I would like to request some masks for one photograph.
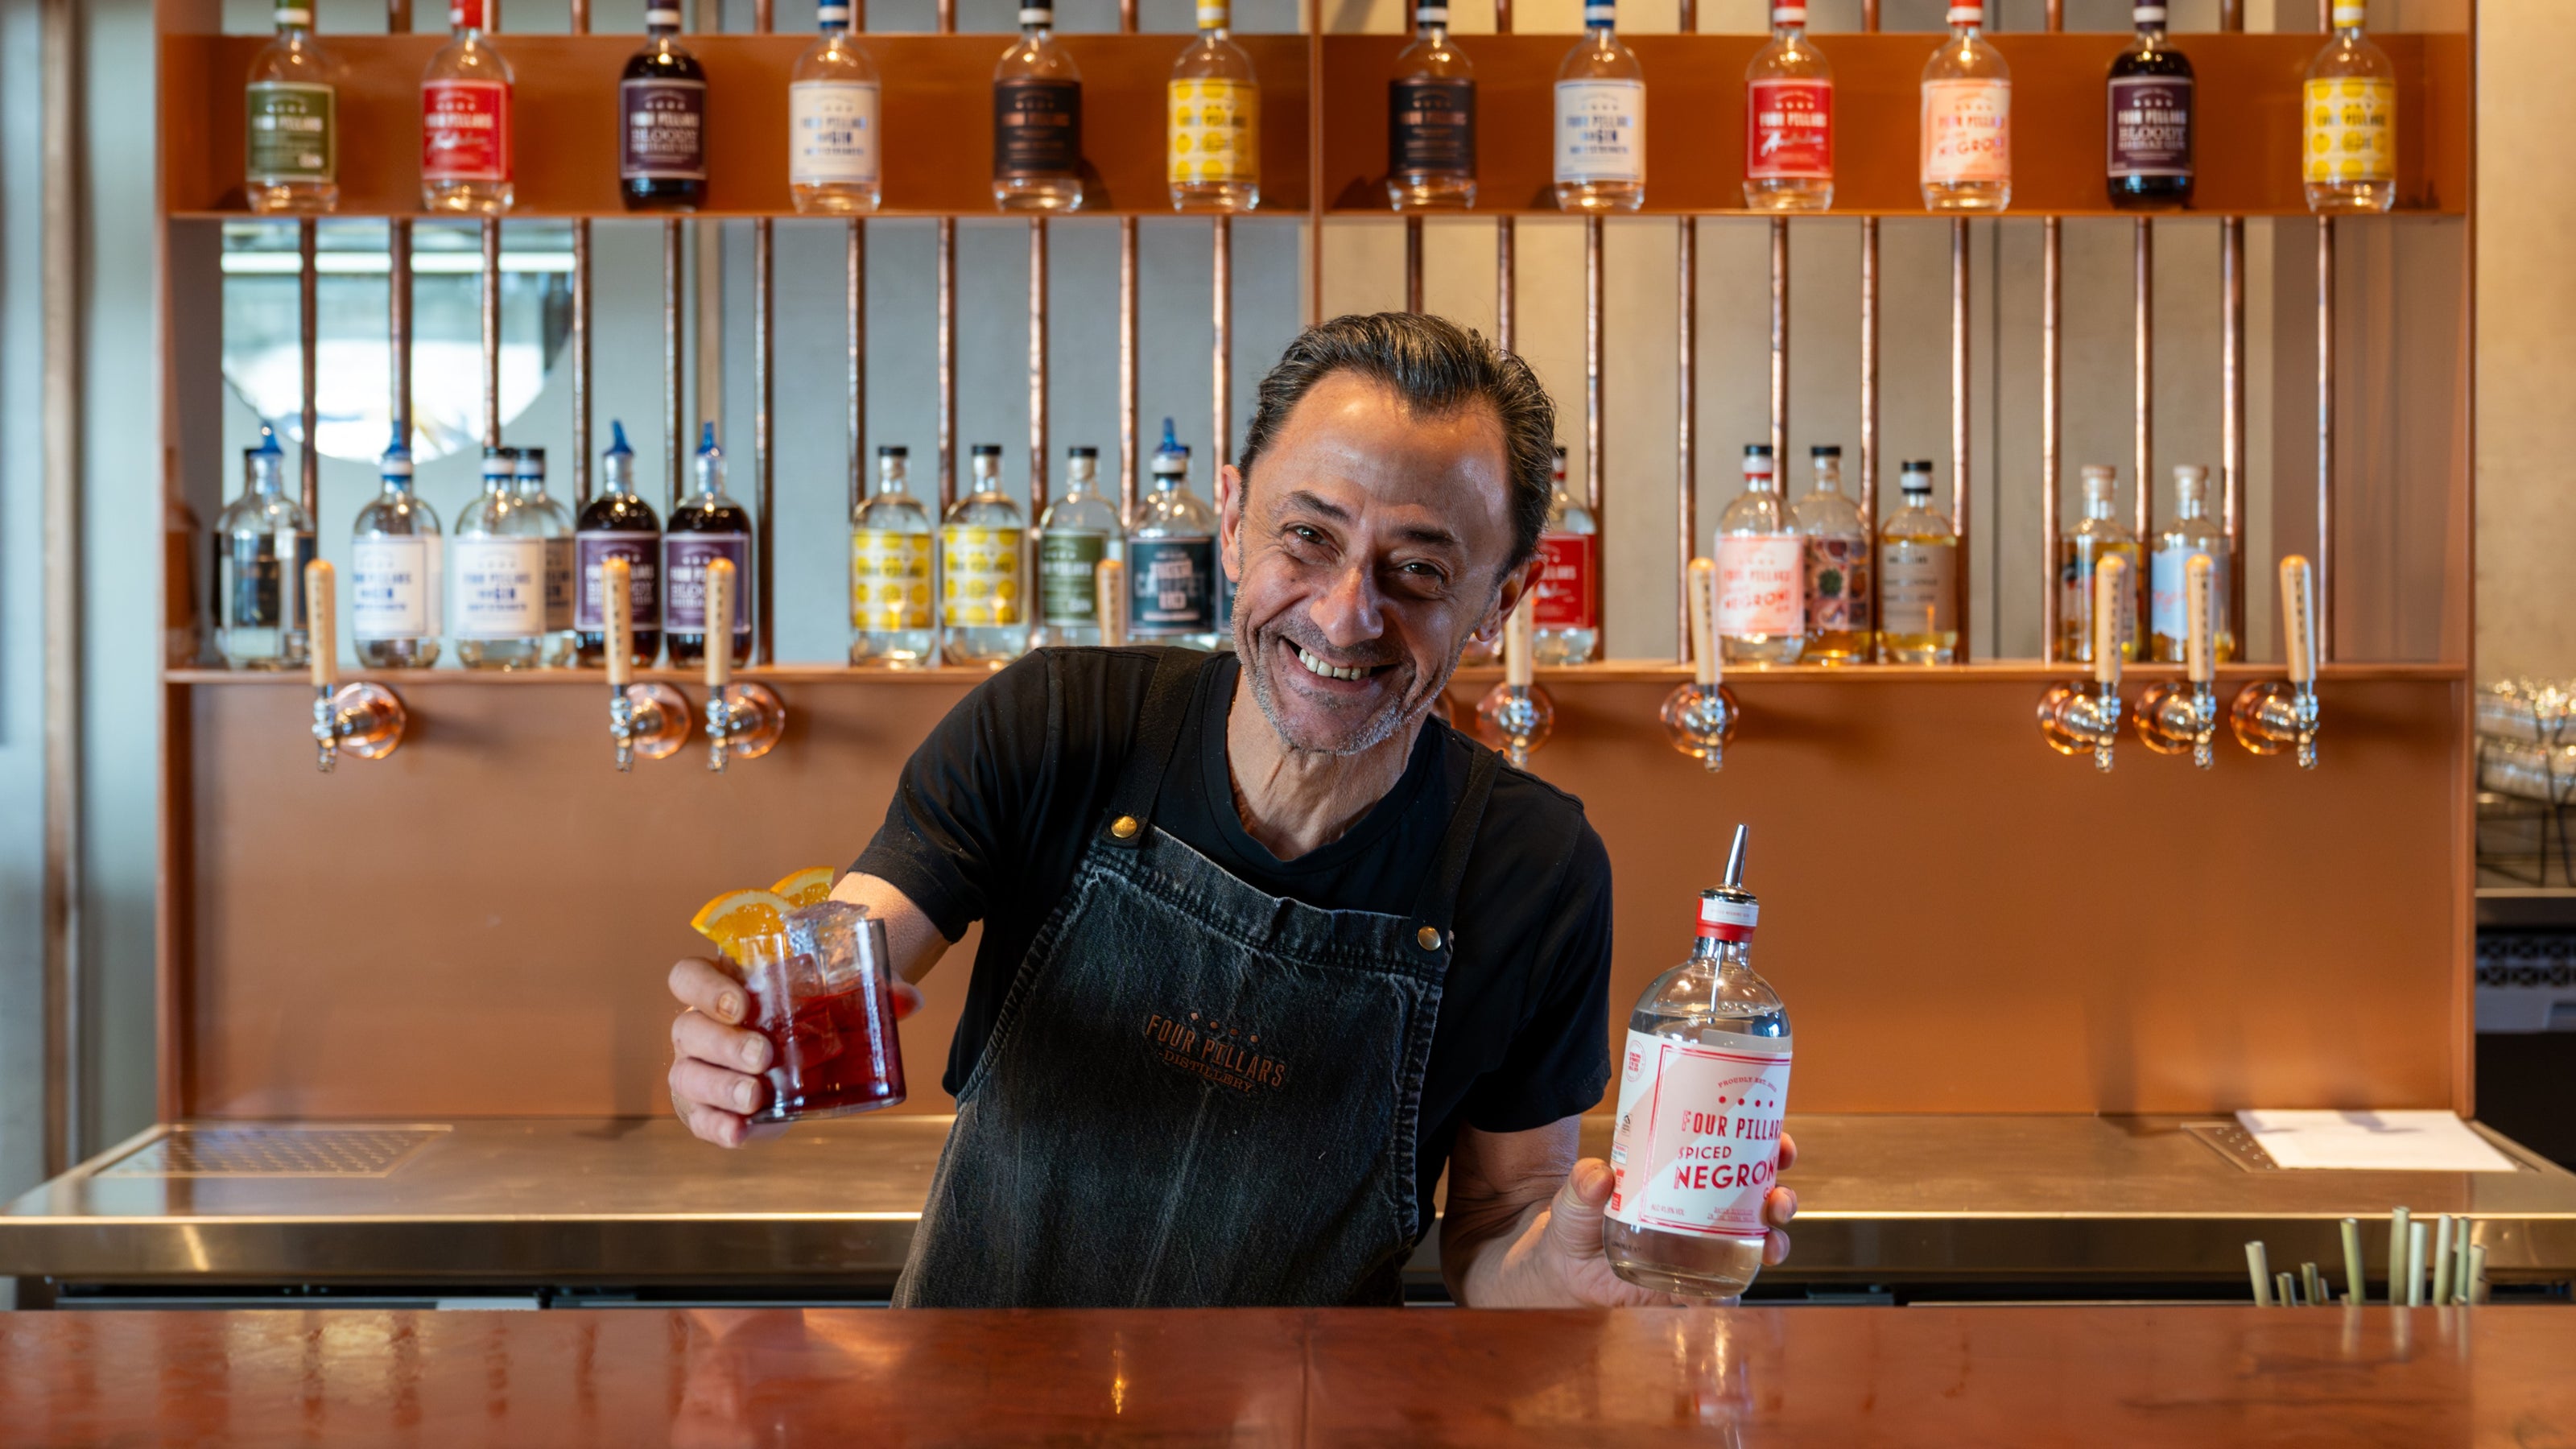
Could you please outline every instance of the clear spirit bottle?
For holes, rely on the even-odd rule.
[[[1554,191],[1560,209],[1590,213],[1637,210],[1644,196],[1646,95],[1642,66],[1615,35],[1615,4],[1610,0],[1584,0],[1585,36],[1562,61],[1554,87]]]
[[[1695,1297],[1735,1300],[1759,1275],[1768,1234],[1762,1203],[1775,1181],[1793,1044],[1790,1020],[1777,993],[1749,965],[1749,944],[1758,919],[1758,899],[1742,886],[1746,830],[1738,826],[1722,886],[1701,892],[1695,944],[1688,959],[1656,979],[1640,997],[1628,1023],[1611,1157],[1614,1184],[1603,1225],[1603,1250],[1617,1276],[1650,1289]]]
[[[1451,41],[1447,4],[1421,4],[1415,8],[1416,38],[1397,58],[1395,72],[1388,84],[1388,195],[1396,211],[1473,207],[1477,189],[1476,85],[1472,61]]]
[[[1118,510],[1096,490],[1097,447],[1079,446],[1067,449],[1067,488],[1040,517],[1037,530],[1037,626],[1030,646],[1095,646],[1103,642],[1096,581],[1099,563],[1123,554]]]
[[[2086,465],[2082,470],[2085,516],[2060,539],[2060,659],[2090,663],[2094,636],[2094,573],[2104,557],[2122,557],[2128,579],[2138,578],[2139,544],[2116,514],[2116,471],[2107,465]],[[2135,659],[2138,646],[2134,589],[2122,589],[2120,631],[2122,659]]]
[[[878,450],[877,490],[854,510],[851,527],[851,664],[882,667],[923,667],[936,663],[932,562],[934,530],[929,510],[907,490],[907,448],[882,445]]]
[[[1175,210],[1249,211],[1258,204],[1260,91],[1251,59],[1230,37],[1230,0],[1197,0],[1198,37],[1176,59],[1168,84],[1168,185]]]
[[[275,37],[254,56],[246,91],[245,197],[252,212],[315,214],[334,211],[338,197],[335,62],[314,38],[311,0],[293,0],[274,9]]]
[[[1600,640],[1595,598],[1600,542],[1598,522],[1583,500],[1572,496],[1567,487],[1566,449],[1557,447],[1549,514],[1539,543],[1542,566],[1533,604],[1532,660],[1538,665],[1557,666],[1590,662],[1597,656]]]
[[[1747,155],[1743,192],[1748,209],[1769,213],[1818,212],[1831,208],[1834,189],[1834,90],[1831,66],[1806,35],[1807,6],[1803,2],[1772,5],[1772,39],[1747,65]]]
[[[547,645],[545,608],[546,520],[522,504],[517,492],[514,457],[503,447],[486,447],[482,459],[482,491],[459,512],[450,545],[449,634],[460,662],[468,668],[511,670],[537,667],[544,661]]]
[[[705,71],[700,61],[677,41],[682,15],[676,5],[649,3],[646,10],[648,41],[625,65],[618,91],[621,195],[627,211],[690,212],[704,204],[707,180]]]
[[[1978,0],[1953,0],[1947,11],[1952,36],[1929,57],[1921,75],[1920,184],[1926,208],[1935,212],[1997,212],[2009,207],[2012,179],[2010,70],[2001,54],[1981,33],[1985,6]]]
[[[431,58],[422,86],[423,139],[422,178],[424,209],[435,212],[499,216],[513,205],[513,71],[483,30],[486,0],[450,0],[452,39]]]
[[[1794,664],[1801,658],[1805,640],[1803,568],[1804,541],[1791,531],[1776,483],[1772,451],[1768,445],[1748,445],[1743,461],[1744,489],[1721,513],[1715,543],[1717,577],[1716,626],[1723,660],[1730,664]]]
[[[2162,662],[2185,662],[2188,631],[2187,568],[2191,557],[2204,554],[2212,561],[2212,661],[2221,662],[2235,658],[2235,641],[2228,625],[2230,562],[2229,538],[2207,512],[2208,470],[2200,465],[2177,465],[2173,471],[2177,500],[2176,519],[2157,535],[2150,563],[2150,635],[2153,659]]]
[[[263,426],[259,446],[243,450],[244,492],[220,513],[212,536],[216,578],[215,645],[226,666],[239,669],[292,669],[308,663],[309,631],[304,599],[304,567],[316,557],[312,522],[284,487],[284,457],[272,429]]]
[[[1084,200],[1081,77],[1073,59],[1052,37],[1052,5],[1024,5],[1019,12],[1021,35],[1000,57],[993,78],[993,193],[997,207],[1006,211],[1059,212],[1077,210]]]
[[[606,563],[619,557],[629,562],[629,597],[632,638],[630,664],[648,668],[661,652],[662,620],[660,580],[661,529],[659,516],[634,488],[634,455],[619,421],[612,419],[612,444],[602,454],[600,487],[577,521],[573,539],[576,586],[573,657],[581,666],[605,665],[608,639],[608,607],[605,593]]]
[[[939,596],[944,660],[950,664],[999,667],[1024,654],[1028,643],[1021,562],[1027,527],[1021,508],[1002,491],[998,479],[1002,449],[996,444],[972,446],[970,492],[956,500],[943,517],[939,535]]]
[[[857,215],[876,212],[881,201],[880,88],[878,70],[860,42],[850,32],[851,7],[842,0],[824,0],[817,8],[820,37],[800,54],[792,69],[789,90],[789,180],[794,209],[803,214]]]
[[[2133,5],[2135,38],[2110,67],[2108,82],[2107,185],[2109,199],[2116,208],[2142,210],[2186,207],[2192,198],[2195,178],[2195,79],[2192,65],[2167,39],[2167,9],[2162,3]]]
[[[2335,34],[2309,64],[2303,88],[2303,176],[2306,201],[2313,213],[2381,213],[2393,207],[2396,191],[2397,92],[2394,66],[2387,55],[2363,33],[2367,6],[2354,0],[2334,0],[2329,15]]]
[[[440,522],[435,511],[413,493],[413,460],[399,424],[380,461],[381,493],[360,508],[353,523],[349,575],[350,635],[357,663],[368,668],[425,668],[435,664],[440,652],[440,587],[444,565]]]
[[[1879,658],[1882,663],[1917,666],[1946,665],[1956,661],[1957,538],[1947,517],[1931,509],[1933,463],[1927,460],[1902,463],[1900,483],[1902,507],[1883,524],[1879,536]]]
[[[749,509],[724,493],[724,457],[716,441],[713,421],[703,423],[700,446],[693,463],[695,491],[671,512],[663,542],[664,628],[668,661],[675,668],[693,668],[703,664],[708,646],[706,581],[709,563],[720,557],[731,561],[737,594],[732,601],[732,664],[747,665],[752,654],[755,591],[752,587],[752,519]]]
[[[1188,485],[1189,450],[1177,442],[1173,420],[1165,418],[1161,442],[1151,462],[1152,487],[1137,503],[1127,534],[1130,639],[1212,650],[1220,643],[1217,574],[1218,515]]]
[[[1812,449],[1813,489],[1791,511],[1791,530],[1801,537],[1806,637],[1801,657],[1806,662],[1829,665],[1867,663],[1873,655],[1871,548],[1868,526],[1855,502],[1841,491],[1840,447],[1819,446]]]
[[[515,450],[514,479],[521,506],[540,522],[544,541],[544,593],[547,636],[543,664],[558,668],[570,660],[574,651],[575,573],[574,525],[569,510],[547,493],[545,451],[542,447],[525,447]]]

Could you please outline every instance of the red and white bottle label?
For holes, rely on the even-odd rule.
[[[1593,584],[1598,538],[1594,534],[1548,533],[1540,541],[1541,573],[1535,588],[1533,627],[1545,630],[1589,630],[1594,629]]]
[[[1833,173],[1833,86],[1829,80],[1795,79],[1760,79],[1749,84],[1746,175],[1755,180],[1794,179],[1831,180]]]
[[[1803,541],[1794,535],[1723,535],[1718,539],[1716,625],[1718,634],[1732,637],[1753,635],[1772,636],[1804,632]]]
[[[423,175],[427,180],[504,182],[511,179],[510,90],[505,84],[489,81],[435,80],[423,85]]]
[[[1766,1235],[1761,1201],[1774,1182],[1791,1057],[1718,1049],[1631,1030],[1627,1035],[1611,1161],[1615,1179],[1607,1216],[1625,1225],[1710,1237],[1760,1239]]]

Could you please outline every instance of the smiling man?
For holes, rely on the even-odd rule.
[[[1149,648],[1038,651],[972,692],[914,754],[878,836],[834,892],[883,915],[902,975],[916,981],[974,921],[984,930],[945,1082],[959,1107],[895,1301],[920,1306],[1099,1306],[1393,1303],[1447,1167],[1440,1259],[1451,1290],[1471,1306],[1661,1302],[1614,1277],[1601,1253],[1607,1165],[1577,1158],[1577,1121],[1607,1084],[1610,864],[1578,801],[1500,760],[1428,713],[1470,637],[1492,638],[1527,586],[1549,498],[1555,409],[1527,365],[1441,318],[1387,314],[1336,319],[1303,333],[1263,382],[1240,464],[1221,474],[1224,566],[1236,582],[1232,655]],[[698,1136],[739,1146],[763,1088],[766,1042],[742,1028],[741,990],[709,962],[675,965],[674,1103]],[[1775,1229],[1794,1214],[1794,1193],[1774,1188],[1765,1209]]]

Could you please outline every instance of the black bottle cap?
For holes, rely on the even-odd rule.
[[[1067,447],[1067,456],[1071,458],[1096,459],[1099,455],[1099,450],[1096,446],[1080,445]]]
[[[972,456],[981,457],[987,456],[998,457],[1003,453],[1002,445],[990,444],[976,444],[971,446],[970,452]]]
[[[1819,445],[1811,448],[1811,456],[1818,458],[1840,458],[1842,450],[1838,445]]]
[[[877,453],[880,458],[908,458],[908,448],[902,445],[882,445],[877,449]]]

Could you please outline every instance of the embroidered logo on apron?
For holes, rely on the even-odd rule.
[[[1275,1090],[1284,1087],[1289,1067],[1283,1060],[1261,1052],[1259,1029],[1202,1020],[1202,1013],[1190,1012],[1186,1021],[1155,1013],[1148,1014],[1143,1030],[1154,1058],[1162,1064],[1248,1095],[1259,1089]]]

